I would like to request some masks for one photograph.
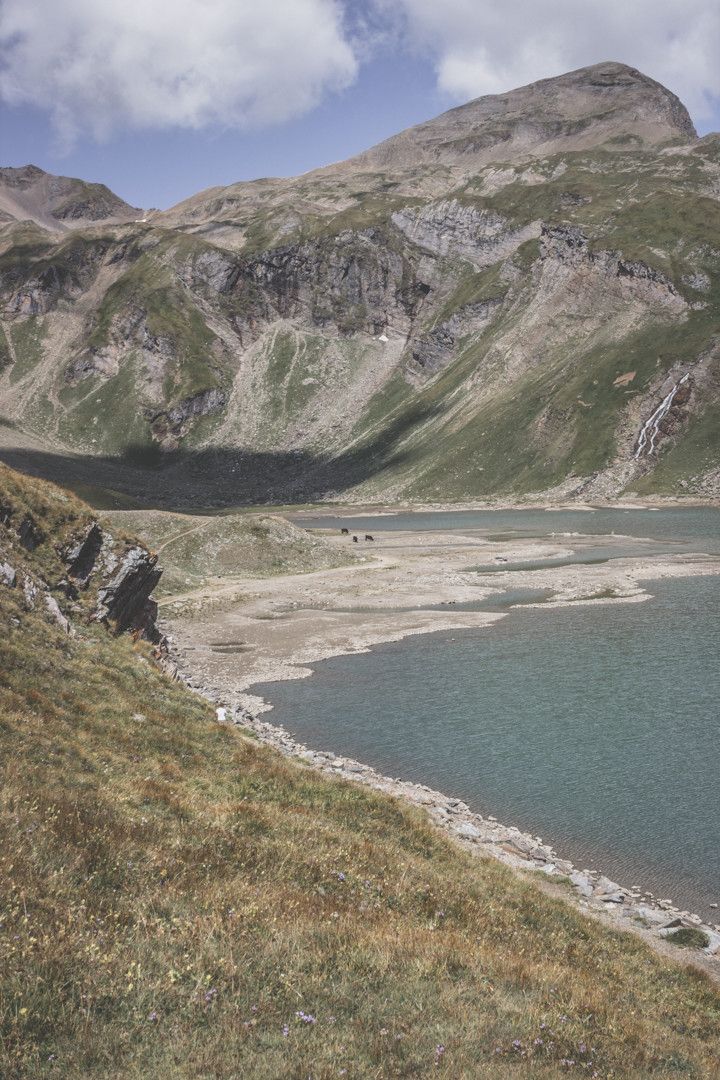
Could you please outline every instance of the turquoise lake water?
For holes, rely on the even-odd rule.
[[[653,598],[645,602],[550,609],[516,607],[493,627],[428,634],[373,648],[369,653],[331,658],[315,665],[313,678],[253,687],[275,707],[270,719],[295,733],[301,741],[367,762],[384,773],[421,782],[466,800],[472,808],[543,837],[579,866],[596,867],[627,886],[637,884],[717,922],[708,905],[720,899],[720,577],[706,576],[648,583]],[[720,511],[703,509],[588,513],[527,511],[432,515],[432,526],[547,536],[549,531],[612,532],[681,544],[676,550],[720,553]],[[428,527],[427,514],[347,520],[356,531]],[[520,603],[537,598],[525,589],[505,598]],[[301,523],[309,527],[338,524],[325,518]],[[497,596],[489,604],[503,607]]]

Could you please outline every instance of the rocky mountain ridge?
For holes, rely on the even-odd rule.
[[[83,228],[96,223],[113,223],[131,221],[141,216],[142,212],[126,203],[103,184],[91,183],[75,178],[51,175],[33,164],[18,168],[0,168],[0,225],[17,222],[32,222],[43,228],[60,232],[75,228]]]
[[[720,463],[716,437],[720,391],[720,137],[698,139],[686,110],[670,92],[631,67],[605,63],[462,106],[352,159],[290,180],[263,180],[205,192],[143,222],[82,224],[59,237],[26,222],[6,225],[0,247],[0,413],[0,444],[7,461],[59,478],[63,474],[155,501],[217,504],[333,498],[435,500],[536,495],[613,496],[626,491],[715,495],[720,491]],[[672,391],[651,443],[637,451],[641,430]]]

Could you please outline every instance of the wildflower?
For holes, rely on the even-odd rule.
[[[535,1046],[540,1046],[544,1045],[544,1041],[542,1038],[538,1037],[534,1039],[533,1044]]]
[[[517,1039],[513,1040],[512,1045],[513,1049],[517,1051],[521,1049],[522,1048],[522,1044],[520,1040]]]
[[[438,1044],[435,1049],[436,1058],[440,1059],[444,1055],[445,1051],[445,1046],[441,1044]]]
[[[306,1024],[314,1024],[317,1022],[316,1017],[301,1010],[296,1011],[296,1017]]]
[[[382,1037],[388,1034],[388,1029],[386,1028],[382,1028],[379,1033]]]
[[[205,1003],[208,1004],[212,1003],[216,996],[218,992],[215,987],[211,987],[205,992],[204,997]]]
[[[339,881],[344,882],[346,879],[346,874],[342,872],[337,872],[337,877]]]
[[[578,1046],[578,1052],[583,1055],[587,1053],[587,1047],[585,1043],[581,1042]]]
[[[289,1027],[286,1023],[285,1025],[283,1025],[282,1031],[283,1037],[288,1037],[290,1031]]]
[[[159,1016],[156,1010],[152,1010],[148,1015],[148,1020],[153,1023],[158,1022]]]
[[[258,1010],[258,1006],[255,1004],[251,1006],[251,1012],[256,1013]]]

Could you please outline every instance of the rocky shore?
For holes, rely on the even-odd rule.
[[[501,823],[494,817],[475,814],[465,802],[437,791],[425,785],[383,775],[364,763],[323,750],[314,750],[299,742],[285,729],[262,719],[242,707],[225,705],[217,692],[198,683],[195,677],[178,665],[176,674],[195,691],[215,705],[218,722],[238,726],[285,756],[298,759],[328,775],[365,785],[424,810],[434,825],[473,855],[495,858],[516,871],[533,873],[542,887],[569,900],[590,916],[608,920],[619,929],[641,934],[654,947],[668,955],[680,956],[677,946],[690,946],[689,954],[715,979],[720,980],[720,924],[705,923],[697,914],[679,908],[670,900],[612,881],[600,872],[589,868],[578,869],[541,838]]]
[[[494,574],[486,579],[468,569],[490,548],[485,538],[456,534],[393,534],[380,537],[370,564],[352,569],[233,584],[229,607],[214,605],[218,594],[197,596],[190,610],[183,610],[189,598],[169,598],[162,611],[179,677],[216,706],[220,722],[237,724],[285,755],[299,759],[329,775],[365,784],[423,809],[435,825],[473,854],[495,858],[519,872],[531,872],[544,889],[571,901],[588,914],[643,936],[657,949],[678,959],[684,954],[720,980],[720,924],[704,923],[700,916],[677,907],[671,900],[617,883],[596,870],[576,867],[540,838],[471,811],[467,804],[426,786],[382,775],[361,762],[303,745],[282,728],[260,718],[270,706],[249,691],[256,683],[311,675],[313,662],[328,656],[364,650],[381,642],[450,627],[487,626],[505,615],[446,607],[479,595],[479,584],[489,590],[541,586],[553,594],[545,605],[626,603],[650,598],[640,582],[655,578],[719,573],[718,559],[695,554],[616,558],[603,565],[578,565]],[[495,556],[508,563],[571,553],[565,537],[560,545],[525,541],[491,545]],[[572,548],[582,547],[586,539],[572,538]],[[628,538],[613,537],[608,542],[616,545]],[[406,602],[413,610],[399,610]]]

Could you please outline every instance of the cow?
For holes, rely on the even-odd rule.
[[[348,528],[342,527],[341,530],[341,535],[347,535],[350,533],[349,532]]]
[[[353,542],[357,543],[358,541],[358,537],[357,535],[353,535],[352,538]]]
[[[374,537],[373,536],[369,534],[365,534],[365,538],[364,536],[365,541],[374,541]]]

